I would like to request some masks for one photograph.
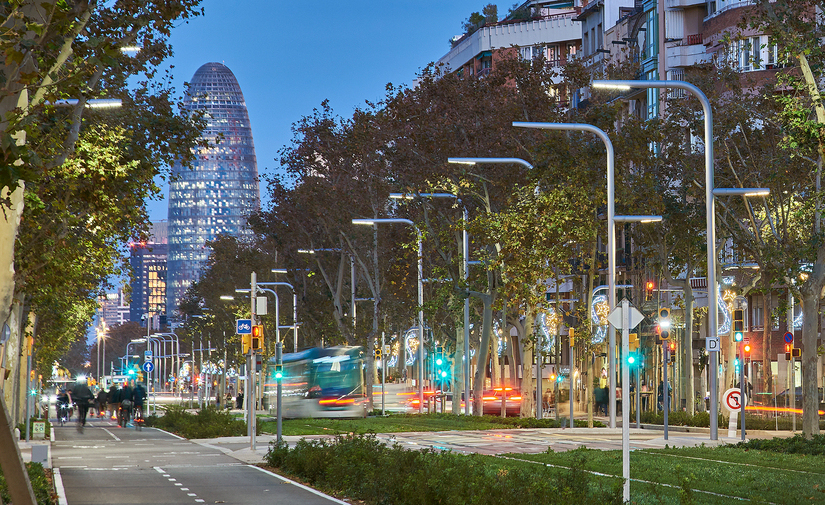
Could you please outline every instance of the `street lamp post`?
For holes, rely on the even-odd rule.
[[[276,366],[282,366],[282,343],[280,337],[279,299],[277,292],[271,289],[259,287],[263,285],[289,285],[286,283],[257,283],[257,291],[264,292],[272,294],[275,298],[276,302],[276,310],[275,314],[276,324]],[[282,381],[277,379],[276,392],[276,438],[279,443],[282,441]]]
[[[465,415],[470,415],[470,358],[469,335],[469,295],[464,299],[464,339],[465,361]],[[494,158],[464,157],[452,157],[448,159],[448,163],[473,165],[478,164],[519,164],[529,169],[533,169],[533,165],[525,160],[518,158]],[[464,208],[463,248],[464,270],[463,274],[465,283],[468,281],[469,253],[469,244],[467,228],[468,222],[468,216],[466,206]],[[504,391],[502,391],[502,400],[506,397]],[[538,399],[539,405],[539,413],[540,411],[540,399]]]
[[[294,352],[298,353],[298,334],[297,311],[297,292],[292,284],[285,282],[267,282],[258,284],[261,285],[286,286],[292,291],[293,297],[293,322],[294,348]],[[286,274],[288,270],[282,269],[272,269],[270,272],[280,274]]]
[[[465,415],[470,415],[470,358],[469,335],[469,296],[465,296],[464,301],[463,321],[464,359],[464,393]],[[462,274],[465,285],[468,280],[469,256],[468,217],[468,209],[462,204],[463,208],[462,218],[463,222],[462,233]],[[458,195],[450,193],[417,193],[412,195],[395,193],[391,193],[389,198],[400,199],[408,199],[416,197],[427,198],[452,198],[457,200],[457,202],[462,203]]]
[[[694,95],[701,103],[704,116],[704,122],[706,221],[706,235],[707,252],[709,325],[708,338],[718,342],[718,288],[716,277],[715,194],[732,194],[718,191],[725,188],[714,188],[713,118],[710,103],[706,95],[696,86],[685,81],[637,80],[594,80],[592,84],[593,88],[602,88],[628,90],[635,87],[649,89],[675,88],[687,91]],[[710,351],[710,422],[710,440],[718,440],[718,363],[719,359],[718,351]],[[762,191],[740,188],[729,188],[746,191],[741,193],[743,196],[762,195]]]
[[[423,413],[424,394],[423,389],[424,367],[424,328],[423,305],[423,268],[422,237],[420,229],[416,226],[414,222],[408,219],[398,218],[373,218],[371,219],[353,219],[352,224],[372,225],[376,225],[380,223],[394,223],[407,224],[413,227],[416,233],[417,239],[417,258],[418,280],[417,284],[418,306],[419,346],[418,344],[419,374],[419,382],[418,386],[419,392],[419,414]]]
[[[587,124],[566,123],[513,122],[513,126],[519,127],[571,131],[583,131],[592,133],[598,136],[605,145],[607,157],[607,206],[608,234],[608,283],[609,287],[608,301],[611,311],[616,305],[615,279],[616,267],[615,257],[616,243],[615,228],[612,224],[615,213],[614,187],[615,183],[614,154],[612,143],[605,132],[596,126]],[[608,330],[609,337],[608,359],[609,363],[609,428],[616,428],[616,382],[615,329],[611,323]]]

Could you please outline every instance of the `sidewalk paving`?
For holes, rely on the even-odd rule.
[[[377,433],[377,440],[387,444],[398,444],[407,449],[425,449],[448,450],[459,453],[475,453],[493,455],[508,453],[536,453],[545,452],[549,446],[556,450],[569,450],[584,446],[602,450],[621,450],[622,428],[574,428],[563,429],[533,428],[529,429],[503,429],[476,431],[464,430],[425,432]],[[630,428],[629,433],[632,450],[672,447],[717,446],[742,441],[738,438],[723,437],[723,430],[719,430],[718,440],[709,440],[709,429],[694,428],[678,430],[670,426],[668,440],[664,439],[663,428],[643,425],[643,428]],[[257,435],[255,451],[251,449],[249,436],[193,440],[193,442],[217,449],[243,462],[253,464],[262,462],[269,449],[269,444],[277,438],[273,434]],[[335,435],[309,435],[305,436],[284,436],[283,440],[293,447],[301,439],[333,439]],[[790,437],[791,432],[758,432],[749,433],[748,438],[771,438],[775,436]]]

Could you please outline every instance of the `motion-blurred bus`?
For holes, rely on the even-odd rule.
[[[283,355],[282,402],[282,414],[283,418],[363,417],[367,415],[368,402],[365,393],[365,356],[363,347],[340,347],[313,348],[297,353],[288,353]],[[275,358],[271,358],[266,369],[266,380],[264,386],[264,400],[270,411],[275,412],[277,401],[277,382],[275,378]]]

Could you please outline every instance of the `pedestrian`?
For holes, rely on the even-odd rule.
[[[82,428],[86,424],[86,420],[89,408],[94,397],[86,382],[86,377],[79,377],[72,391],[72,400],[78,405],[78,426]]]
[[[229,391],[227,391],[225,395],[225,400],[224,404],[226,409],[231,409],[232,407],[233,402],[232,397]]]
[[[244,395],[242,391],[239,391],[236,398],[236,405],[237,409],[241,409],[242,411],[243,407]]]
[[[123,427],[129,422],[131,413],[132,405],[131,397],[133,391],[128,382],[124,382],[120,392],[120,406],[118,418],[118,426]]]
[[[107,409],[108,399],[108,394],[102,387],[98,392],[96,400],[98,412],[98,417],[104,417],[106,413]]]
[[[220,409],[221,399],[220,389],[219,388],[215,388],[215,396],[216,408],[219,409]]]

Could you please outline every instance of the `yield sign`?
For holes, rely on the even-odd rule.
[[[609,315],[607,319],[616,329],[622,329],[622,310],[625,309],[629,311],[628,317],[629,321],[629,330],[634,328],[643,321],[644,317],[642,313],[637,309],[629,304],[628,300],[623,300],[621,306],[614,308]]]

